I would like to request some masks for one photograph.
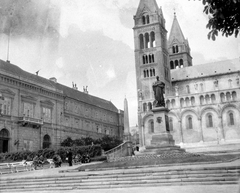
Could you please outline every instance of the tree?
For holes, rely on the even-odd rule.
[[[240,0],[203,0],[204,9],[203,12],[207,14],[209,16],[209,20],[207,25],[205,26],[211,30],[208,34],[208,39],[212,38],[212,40],[215,40],[218,35],[218,32],[222,32],[222,35],[227,37],[233,35],[234,33],[235,37],[237,37],[240,29]]]

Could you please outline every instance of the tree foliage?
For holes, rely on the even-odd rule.
[[[227,37],[233,35],[234,33],[235,37],[237,37],[239,33],[240,27],[240,0],[203,0],[204,9],[203,12],[207,14],[209,16],[209,20],[207,25],[205,26],[211,30],[208,34],[208,39],[212,38],[212,40],[215,40],[218,35],[218,32],[222,32],[222,35]]]

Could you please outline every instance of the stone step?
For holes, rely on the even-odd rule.
[[[240,172],[240,167],[236,168],[237,167],[229,167],[227,168],[200,168],[186,169],[164,170],[159,170],[159,168],[145,169],[140,169],[118,170],[114,170],[114,173],[111,171],[86,172],[79,172],[77,175],[73,176],[61,176],[57,177],[55,176],[51,177],[51,176],[44,178],[39,177],[37,178],[26,177],[24,178],[11,178],[1,179],[0,184],[3,184],[4,182],[13,183],[18,183],[26,181],[30,182],[31,181],[59,180],[63,179],[67,180],[80,179],[92,179],[105,178],[109,179],[114,178],[119,178],[123,177],[126,178],[130,178],[134,177],[135,178],[139,177],[152,176],[175,176],[186,175],[184,176],[200,175],[198,176],[205,175],[238,175]]]
[[[114,176],[109,178],[109,176],[106,177],[102,176],[98,176],[98,178],[90,177],[81,177],[79,176],[75,177],[55,178],[50,179],[46,178],[38,179],[31,179],[27,180],[25,179],[14,181],[3,181],[0,183],[1,187],[8,186],[14,186],[17,184],[26,185],[37,184],[35,183],[42,184],[50,184],[55,183],[53,184],[62,183],[67,183],[72,182],[77,183],[92,182],[90,183],[96,182],[109,181],[107,182],[118,181],[130,181],[128,180],[134,181],[149,180],[164,179],[168,180],[169,179],[185,179],[198,178],[199,180],[207,178],[211,178],[211,179],[215,178],[234,177],[238,176],[238,173],[217,173],[215,174],[181,174],[169,175],[153,174],[137,175],[139,176],[134,175],[128,176]]]
[[[43,184],[42,186],[38,185],[32,186],[25,186],[9,187],[5,189],[3,186],[2,190],[5,192],[11,192],[32,191],[40,191],[63,190],[84,189],[102,189],[117,188],[138,187],[143,186],[141,187],[154,186],[164,186],[195,185],[220,185],[224,183],[225,184],[237,184],[238,182],[238,178],[222,178],[220,179],[216,179],[213,181],[209,181],[209,179],[204,179],[200,181],[197,179],[191,179],[190,181],[184,180],[173,180],[173,179],[166,181],[154,180],[156,181],[143,181],[134,183],[132,182],[125,182],[121,183],[117,182],[111,183],[104,183],[98,184],[94,183],[82,184],[74,184],[70,183],[66,184],[59,184],[45,185]]]

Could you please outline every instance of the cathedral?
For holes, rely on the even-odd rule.
[[[165,105],[170,110],[168,115],[169,131],[173,136],[175,144],[185,147],[207,147],[215,144],[235,144],[240,143],[240,89],[239,77],[240,75],[240,60],[236,59],[200,65],[194,65],[192,59],[190,46],[188,41],[183,34],[175,13],[170,33],[167,40],[167,31],[165,27],[165,20],[163,14],[162,9],[158,7],[156,0],[140,0],[140,2],[134,20],[134,25],[133,29],[134,33],[135,59],[135,63],[138,98],[138,122],[140,142],[140,146],[143,147],[150,145],[152,137],[154,134],[154,125],[158,123],[153,122],[153,108],[154,94],[152,88],[157,76],[165,83]]]

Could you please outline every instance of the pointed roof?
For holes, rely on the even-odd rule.
[[[174,39],[175,39],[179,41],[181,43],[185,42],[185,39],[179,24],[175,13],[174,11],[174,18],[170,33],[168,41],[170,43],[168,43],[170,46]]]
[[[152,13],[159,13],[159,8],[157,4],[156,0],[140,0],[138,8],[136,14],[136,16],[140,16],[143,11],[144,13],[144,9],[145,10]]]

